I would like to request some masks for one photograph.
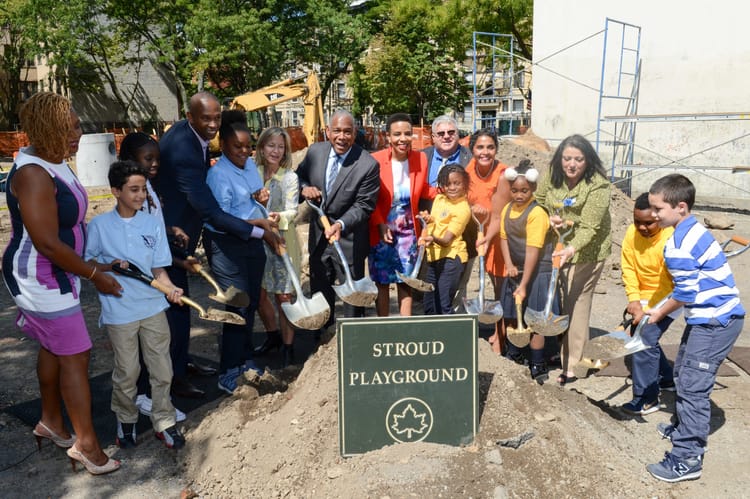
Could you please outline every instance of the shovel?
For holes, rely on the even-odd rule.
[[[192,300],[184,296],[180,298],[182,304],[187,305],[197,310],[201,319],[218,322],[240,325],[246,325],[245,319],[239,315],[232,312],[219,310],[211,308],[204,309],[198,304]],[[128,268],[123,268],[118,262],[112,265],[113,271],[122,275],[139,280],[157,289],[165,294],[169,294],[171,289],[159,282],[151,276],[146,274],[133,264],[128,261]]]
[[[503,317],[503,312],[501,304],[497,301],[485,301],[484,297],[485,285],[485,245],[481,245],[478,249],[479,263],[479,283],[480,287],[478,297],[473,299],[463,298],[465,308],[468,314],[477,315],[480,323],[487,324],[494,324]],[[477,239],[483,238],[484,224],[479,221],[472,212],[472,215],[478,226],[478,234]]]
[[[190,263],[191,269],[198,273],[215,289],[215,293],[208,295],[208,298],[220,303],[239,308],[243,308],[249,306],[250,302],[249,296],[243,291],[231,285],[223,292],[219,285],[203,267],[199,262]]]
[[[332,287],[341,300],[353,306],[369,307],[374,305],[378,292],[377,288],[372,280],[366,276],[356,281],[353,280],[349,269],[348,262],[337,238],[332,238],[331,242],[334,246],[338,254],[344,269],[346,279],[344,283],[339,285],[333,285]],[[326,230],[330,228],[330,222],[322,209],[307,199],[307,204],[318,213],[320,222]]]
[[[397,271],[396,274],[405,284],[421,292],[427,292],[434,291],[434,285],[418,279],[418,277],[423,261],[425,250],[425,244],[421,241],[419,244],[418,255],[413,269],[410,275],[407,275]],[[427,224],[421,216],[417,216],[422,226],[422,232],[425,232]]]
[[[553,304],[556,291],[560,265],[560,257],[553,257],[552,264],[552,272],[547,294],[547,300],[543,311],[538,311],[527,308],[524,316],[527,326],[531,328],[534,332],[543,336],[556,336],[562,333],[568,328],[570,318],[566,315],[557,316],[550,311]],[[562,250],[564,246],[563,242],[565,237],[572,229],[572,221],[565,222],[571,229],[560,235],[558,231],[558,241],[555,248],[555,252]]]
[[[730,258],[738,255],[744,252],[750,248],[750,240],[735,235],[728,240],[722,243],[721,246],[722,250],[725,254],[725,258]],[[727,248],[731,243],[735,243],[744,247],[733,251],[727,251],[726,247]]]
[[[627,311],[623,315],[623,321],[619,327],[613,332],[594,338],[587,342],[584,348],[584,354],[586,357],[599,359],[607,361],[636,353],[653,347],[645,344],[640,333],[645,325],[647,324],[650,316],[644,314],[631,337],[625,330],[632,323],[632,319],[626,319]],[[671,296],[671,293],[653,307],[653,309],[657,309],[664,305]]]
[[[532,331],[529,327],[524,327],[523,323],[522,306],[522,300],[520,296],[515,296],[515,303],[517,319],[517,327],[508,327],[506,330],[506,337],[508,341],[518,348],[523,348],[529,344]]]
[[[322,328],[327,321],[330,315],[330,307],[323,294],[319,292],[314,293],[310,299],[305,297],[295,270],[284,246],[280,246],[279,251],[287,270],[290,279],[296,291],[297,299],[295,303],[282,302],[281,307],[288,320],[296,327],[303,329],[314,330]]]

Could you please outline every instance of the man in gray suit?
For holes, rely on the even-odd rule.
[[[312,144],[296,171],[301,189],[301,200],[310,200],[320,205],[331,223],[330,229],[324,230],[317,218],[310,223],[308,243],[311,291],[323,293],[331,308],[331,314],[326,327],[333,325],[335,294],[332,285],[337,281],[344,283],[345,273],[335,250],[329,241],[332,237],[338,238],[348,262],[353,279],[362,279],[365,274],[365,261],[369,251],[369,239],[368,220],[375,207],[380,186],[379,163],[355,143],[356,129],[352,115],[346,111],[341,110],[334,113],[326,130],[328,142]],[[344,313],[346,317],[364,317],[364,309],[344,303]]]

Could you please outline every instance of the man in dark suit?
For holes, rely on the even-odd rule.
[[[309,255],[311,291],[323,293],[331,308],[331,314],[326,327],[333,324],[335,295],[332,284],[345,282],[345,275],[337,253],[329,241],[333,237],[338,238],[348,262],[353,279],[362,279],[365,274],[365,261],[369,251],[369,239],[368,220],[375,207],[380,186],[379,166],[376,160],[355,143],[356,129],[352,115],[345,111],[337,111],[331,118],[326,130],[328,142],[312,144],[297,169],[302,199],[319,203],[331,222],[331,228],[325,231],[317,218],[310,223],[308,248]],[[344,314],[348,317],[364,317],[364,309],[344,303]]]
[[[221,122],[221,110],[218,98],[207,92],[199,92],[191,97],[186,120],[179,121],[170,128],[160,141],[160,167],[157,179],[156,190],[162,199],[165,225],[181,227],[188,236],[187,254],[192,255],[199,241],[203,223],[208,222],[218,230],[233,234],[244,240],[251,238],[263,239],[276,250],[280,239],[270,230],[270,226],[256,226],[226,213],[221,209],[206,182],[206,177],[209,166],[208,145],[218,132]],[[188,369],[198,374],[211,375],[216,371],[190,361],[188,352],[190,333],[190,308],[172,304],[166,312],[172,336],[170,348],[174,374],[172,390],[176,396],[200,397],[205,394],[186,379]],[[188,295],[188,283],[186,269],[173,265],[167,269],[170,279]]]

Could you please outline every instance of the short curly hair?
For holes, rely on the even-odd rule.
[[[34,148],[37,154],[44,159],[63,157],[68,157],[69,149],[68,137],[71,125],[70,120],[71,104],[69,100],[63,96],[52,92],[40,92],[30,97],[23,105],[19,113],[22,129],[27,134],[30,143]]]

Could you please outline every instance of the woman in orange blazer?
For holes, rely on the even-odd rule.
[[[389,289],[391,283],[397,283],[400,316],[411,316],[412,302],[412,290],[398,278],[396,271],[409,275],[414,268],[417,254],[417,241],[421,231],[421,226],[416,219],[419,198],[432,199],[435,195],[434,189],[427,184],[427,163],[424,153],[411,150],[412,136],[412,123],[408,114],[397,113],[390,116],[385,124],[389,147],[372,155],[380,164],[380,189],[376,206],[369,223],[370,233],[369,274],[378,287],[376,309],[379,316],[389,316]]]

